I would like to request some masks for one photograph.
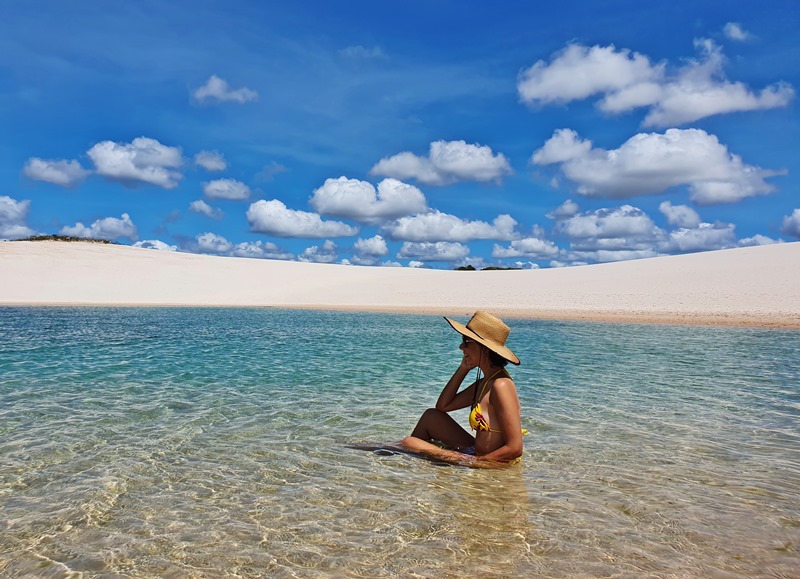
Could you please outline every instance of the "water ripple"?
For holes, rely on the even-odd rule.
[[[401,454],[384,454],[348,449],[347,441],[395,441],[409,432],[420,412],[434,401],[458,360],[457,338],[439,317],[269,310],[137,308],[0,308],[0,576],[252,577],[458,577],[463,576],[790,577],[800,565],[800,333],[746,329],[589,324],[512,320],[512,346],[525,364],[511,370],[519,387],[527,436],[523,466],[499,471],[476,471],[443,466]]]

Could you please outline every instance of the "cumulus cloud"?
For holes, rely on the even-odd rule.
[[[218,254],[227,254],[234,248],[233,244],[223,237],[211,232],[205,232],[196,236],[197,247],[200,252]]]
[[[574,100],[581,100],[599,93],[612,93],[638,83],[659,81],[663,74],[663,65],[653,66],[646,56],[624,49],[618,50],[612,45],[605,47],[597,46],[589,47],[576,44],[572,44],[554,54],[550,62],[540,60],[520,74],[517,87],[520,98],[524,102],[536,105],[557,104],[564,104]]]
[[[794,96],[794,89],[786,83],[777,83],[756,93],[740,82],[732,83],[724,79],[723,71],[724,59],[720,49],[711,41],[704,40],[696,42],[705,58],[688,63],[672,81],[663,86],[661,95],[644,120],[644,126],[653,126],[660,127],[678,124],[685,124],[703,118],[719,114],[777,108],[787,106]]]
[[[494,245],[492,252],[492,257],[497,258],[519,258],[523,257],[538,260],[553,259],[559,256],[561,252],[560,248],[551,241],[537,237],[529,237],[512,241],[508,247],[503,247],[497,244]]]
[[[783,234],[800,239],[800,209],[794,209],[791,215],[785,216],[782,222],[782,228],[781,230]]]
[[[704,251],[736,247],[735,225],[726,223],[700,223],[694,228],[681,228],[671,232],[667,241],[661,247],[662,251],[669,253],[682,253]]]
[[[209,171],[222,171],[227,169],[227,163],[222,155],[215,151],[201,151],[195,155],[194,160],[195,164]]]
[[[746,244],[766,243],[767,238],[736,241],[735,225],[721,222],[705,223],[694,210],[686,206],[662,202],[658,209],[675,228],[669,231],[659,228],[645,212],[638,208],[628,205],[612,208],[607,208],[581,213],[556,223],[553,232],[569,240],[569,252],[562,252],[558,257],[566,256],[568,261],[584,263],[590,261],[606,262],[657,256],[662,255],[724,249]],[[563,264],[563,260],[554,260],[554,265]],[[550,257],[545,254],[538,259]],[[516,257],[509,253],[508,257]],[[509,250],[514,249],[513,243]]]
[[[733,203],[748,197],[771,193],[775,188],[764,179],[786,172],[765,170],[744,163],[739,156],[728,152],[727,147],[721,144],[716,137],[698,129],[669,129],[664,134],[652,133],[640,133],[628,140],[618,149],[610,151],[583,147],[560,147],[559,143],[579,141],[577,134],[567,129],[555,132],[553,137],[531,157],[534,164],[545,165],[558,162],[564,175],[578,185],[577,192],[586,196],[619,199],[659,193],[676,186],[688,186],[691,198],[696,204]],[[553,161],[552,150],[571,151],[572,155],[562,154],[559,161]]]
[[[155,185],[167,189],[176,188],[182,176],[178,170],[183,162],[180,148],[166,146],[154,139],[143,137],[135,138],[130,144],[103,141],[93,146],[88,153],[96,168],[96,173],[110,180],[117,181],[129,186],[144,183]]]
[[[479,239],[511,240],[519,235],[513,230],[518,223],[508,214],[498,215],[491,224],[481,221],[466,221],[452,215],[433,210],[427,213],[402,218],[383,226],[384,231],[393,239],[417,242],[434,242],[438,241],[457,242],[464,242]]]
[[[755,246],[770,245],[774,244],[783,243],[783,240],[775,240],[766,236],[759,234],[757,234],[752,237],[740,239],[736,244],[740,247],[750,247]]]
[[[323,221],[319,214],[289,209],[279,200],[260,200],[250,205],[246,215],[251,228],[255,232],[263,233],[280,237],[301,237],[312,238],[335,237],[347,237],[358,233],[358,228],[336,221]]]
[[[228,256],[263,259],[290,260],[294,258],[293,254],[282,249],[274,243],[261,241],[251,242],[244,242],[235,244],[224,237],[211,232],[206,232],[196,236],[194,249],[200,252],[224,256]]]
[[[26,220],[30,204],[29,200],[18,201],[8,196],[0,196],[0,239],[18,239],[32,236],[37,233],[26,225]]]
[[[143,241],[138,241],[133,244],[134,247],[139,247],[147,249],[151,249],[163,251],[177,251],[177,246],[168,244],[160,240],[141,240]]]
[[[245,184],[233,179],[219,179],[213,181],[207,182],[203,184],[203,191],[206,197],[210,199],[245,200],[250,197],[250,188]]]
[[[284,250],[277,245],[271,242],[255,241],[257,242],[245,242],[236,244],[230,254],[239,257],[282,260],[290,260],[294,259],[294,254]]]
[[[367,239],[359,238],[354,244],[354,249],[355,253],[352,259],[353,263],[360,265],[374,265],[383,257],[388,254],[388,248],[385,239],[379,235]]]
[[[332,240],[327,240],[320,246],[315,245],[305,249],[302,254],[297,257],[298,261],[304,262],[327,263],[334,263],[338,257],[336,244]]]
[[[567,237],[574,244],[580,245],[587,240],[591,246],[603,245],[605,249],[639,249],[652,246],[654,242],[663,238],[663,232],[643,210],[629,205],[624,205],[613,209],[605,208],[577,214],[570,218],[559,222],[555,226],[555,231]]]
[[[189,204],[189,210],[193,212],[202,214],[214,220],[220,220],[224,218],[224,214],[221,209],[212,207],[202,200],[196,200]]]
[[[613,45],[590,47],[574,44],[554,54],[549,62],[541,60],[521,73],[518,80],[518,92],[522,101],[537,106],[566,103],[602,95],[597,106],[604,112],[611,114],[624,113],[642,107],[650,107],[642,125],[658,127],[684,124],[713,115],[744,111],[760,110],[787,106],[794,96],[794,90],[790,85],[780,82],[755,92],[742,83],[728,81],[723,72],[725,61],[720,48],[710,40],[697,40],[695,45],[700,54],[699,59],[691,59],[673,73],[668,72],[666,63],[652,64],[647,56],[624,49],[617,50]]]
[[[428,185],[447,185],[459,182],[472,181],[484,182],[499,181],[505,176],[512,173],[511,165],[502,153],[494,154],[490,147],[467,143],[462,140],[449,142],[439,141],[431,143],[428,157],[421,157],[407,151],[381,160],[370,170],[370,175],[392,177],[402,180],[414,179],[420,183]]]
[[[343,218],[348,218],[367,223],[371,223],[426,211],[427,205],[424,195],[418,188],[392,178],[385,179],[379,183],[377,189],[370,183],[342,176],[337,179],[327,179],[321,187],[315,190],[310,202],[311,206],[320,214]]]
[[[659,209],[662,214],[667,218],[669,224],[682,228],[696,228],[700,225],[701,221],[699,214],[691,208],[685,205],[672,205],[669,201],[665,201],[660,204]]]
[[[253,101],[258,98],[258,93],[248,88],[231,89],[226,81],[216,75],[212,75],[205,84],[194,91],[193,96],[199,103],[211,103],[232,102],[241,104]]]
[[[751,39],[752,35],[743,29],[739,23],[729,22],[723,26],[723,32],[726,37],[731,40],[743,42]]]
[[[565,219],[573,216],[578,213],[579,209],[578,204],[568,199],[554,210],[546,214],[546,217],[550,219],[557,220]]]
[[[413,258],[420,261],[439,261],[444,262],[464,259],[468,256],[470,251],[468,247],[460,243],[446,242],[405,242],[396,256],[401,259]],[[420,267],[415,261],[409,263],[409,267]]]
[[[59,233],[63,235],[86,238],[108,240],[116,240],[121,238],[125,238],[135,241],[138,239],[138,232],[128,213],[122,213],[121,218],[109,217],[96,220],[88,227],[78,221],[74,226],[66,226],[61,229]]]
[[[79,162],[75,160],[46,160],[35,157],[28,159],[23,170],[23,174],[30,179],[47,182],[66,187],[75,186],[84,180],[92,172],[83,168]]]
[[[533,154],[531,162],[537,165],[547,165],[561,163],[584,157],[589,154],[592,148],[592,143],[588,140],[581,140],[577,132],[571,129],[557,129],[551,138],[546,141],[544,146]]]

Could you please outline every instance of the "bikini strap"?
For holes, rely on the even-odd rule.
[[[490,377],[484,380],[484,383],[481,389],[479,397],[475,399],[473,405],[479,403],[483,398],[488,383],[495,379],[496,376],[502,372],[506,373],[507,376],[509,376],[505,368],[501,368]],[[477,384],[476,386],[476,392],[477,390]]]

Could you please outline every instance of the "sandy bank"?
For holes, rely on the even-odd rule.
[[[0,242],[0,305],[131,305],[284,307],[437,313],[466,315],[480,308],[505,316],[549,319],[684,323],[800,328],[800,242],[559,269],[472,272],[348,266],[198,255],[80,242],[21,242]]]

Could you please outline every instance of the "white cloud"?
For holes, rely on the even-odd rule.
[[[476,181],[480,182],[499,181],[505,176],[512,173],[511,167],[503,153],[494,154],[490,147],[467,143],[462,140],[449,142],[439,141],[431,143],[428,157],[419,157],[410,152],[405,152],[381,159],[370,171],[371,175],[392,177],[402,180],[414,179],[423,184],[432,185],[445,185],[467,181]]]
[[[206,232],[196,236],[196,250],[202,253],[208,253],[223,256],[228,256],[263,259],[290,260],[294,258],[293,254],[282,249],[274,243],[260,241],[234,244],[222,236],[210,232]]]
[[[684,124],[714,115],[736,112],[770,109],[787,106],[794,96],[794,90],[787,83],[778,83],[763,89],[757,94],[740,82],[732,83],[725,80],[722,72],[724,59],[719,48],[709,40],[696,42],[705,56],[702,61],[692,61],[684,67],[672,81],[664,85],[659,99],[645,118],[643,125],[660,127],[679,124]]]
[[[775,240],[766,236],[759,234],[757,234],[752,237],[740,239],[737,244],[740,247],[749,247],[756,246],[777,244],[783,242],[780,240]]]
[[[800,209],[794,209],[791,215],[784,217],[782,224],[782,233],[786,235],[800,239]]]
[[[662,76],[661,66],[653,66],[646,56],[624,49],[617,51],[613,45],[605,47],[598,46],[588,47],[573,43],[555,54],[550,63],[540,60],[520,74],[517,88],[522,101],[535,105],[554,104],[563,104],[575,100],[581,100],[597,94],[617,91],[634,84],[657,80]]]
[[[195,155],[194,160],[195,164],[209,171],[222,171],[227,169],[227,163],[222,155],[215,151],[201,151]]]
[[[688,186],[693,201],[699,204],[728,203],[736,202],[748,197],[772,192],[775,188],[766,182],[765,178],[784,173],[779,171],[768,171],[743,163],[741,157],[731,153],[712,135],[697,129],[669,129],[664,134],[652,133],[635,135],[616,150],[591,149],[561,163],[561,170],[567,178],[578,184],[578,193],[587,196],[619,199],[659,193],[676,186]],[[543,159],[540,164],[548,164],[548,155],[539,153],[546,150],[550,141],[532,156],[532,160]],[[563,132],[556,131],[552,139],[564,140]]]
[[[237,244],[230,253],[232,256],[253,258],[283,260],[293,260],[295,255],[282,249],[276,244],[269,242],[255,241],[257,242],[245,242]]]
[[[424,195],[418,188],[392,178],[383,179],[378,185],[377,190],[369,182],[343,177],[336,179],[327,179],[321,187],[315,190],[310,202],[311,206],[320,214],[343,218],[348,218],[367,223],[374,223],[386,219],[392,219],[403,216],[426,211],[427,205]]]
[[[163,251],[177,251],[177,246],[168,244],[160,240],[141,240],[143,241],[138,241],[133,244],[134,247],[138,247]]]
[[[571,200],[567,200],[554,210],[546,214],[547,219],[560,220],[571,217],[578,213],[579,209],[579,205]]]
[[[391,238],[405,241],[426,242],[446,241],[453,242],[465,242],[477,239],[511,240],[518,236],[514,229],[517,223],[511,216],[505,214],[497,216],[491,225],[482,221],[465,221],[452,215],[433,210],[431,212],[403,218],[387,224],[382,227]]]
[[[37,233],[26,225],[27,213],[31,204],[29,200],[18,201],[8,196],[0,196],[0,239],[18,239],[32,236]]]
[[[305,249],[302,254],[297,257],[298,261],[305,262],[328,263],[332,263],[336,261],[337,257],[337,246],[332,240],[327,240],[320,246],[315,245]]]
[[[335,237],[347,237],[358,233],[358,228],[336,221],[323,221],[318,214],[296,210],[288,209],[280,200],[260,200],[250,205],[247,214],[247,219],[253,231],[279,237],[303,237],[312,238]]]
[[[669,224],[682,228],[686,228],[690,229],[699,227],[701,220],[699,214],[691,208],[685,205],[672,205],[669,201],[665,201],[660,204],[659,209],[662,214],[667,218]]]
[[[189,206],[190,211],[202,214],[214,220],[220,220],[224,218],[224,214],[221,209],[212,207],[202,200],[194,200]]]
[[[492,252],[492,258],[517,258],[524,257],[532,259],[553,259],[561,254],[561,250],[552,242],[548,240],[536,237],[530,237],[512,241],[508,247],[503,247],[497,244],[494,245]]]
[[[87,228],[83,223],[78,222],[73,226],[65,226],[58,232],[62,235],[95,239],[110,240],[125,238],[135,241],[138,239],[138,232],[136,227],[127,213],[122,213],[121,218],[109,217],[96,220]]]
[[[530,161],[537,165],[547,165],[566,162],[578,158],[584,157],[592,150],[592,143],[588,140],[579,140],[577,132],[571,129],[557,129],[551,138],[546,141],[544,146],[535,152]]]
[[[577,251],[572,253],[571,258],[570,265],[581,265],[592,261],[603,263],[643,259],[662,256],[662,254],[651,248],[634,250],[616,249],[613,250],[601,249],[593,251]]]
[[[194,91],[193,95],[196,100],[200,102],[233,102],[242,104],[256,100],[258,97],[258,93],[248,88],[231,89],[225,80],[213,74],[204,86],[200,87]]]
[[[611,209],[606,208],[578,214],[570,218],[557,222],[554,228],[556,233],[567,238],[573,251],[588,252],[604,251],[609,252],[652,252],[652,248],[665,239],[665,232],[656,226],[649,216],[640,209],[629,205]],[[607,255],[604,260],[609,260]]]
[[[666,64],[652,64],[646,56],[623,49],[618,51],[613,45],[607,47],[572,45],[555,54],[549,63],[541,60],[523,72],[518,80],[518,91],[522,101],[535,105],[562,104],[603,94],[597,106],[608,114],[624,113],[640,107],[651,107],[642,125],[660,127],[683,124],[714,115],[742,111],[761,110],[787,106],[794,96],[794,89],[786,83],[777,83],[756,93],[740,82],[733,83],[726,80],[723,71],[725,60],[719,47],[709,40],[698,40],[695,44],[700,53],[700,60],[690,60],[673,74],[668,74]]]
[[[164,146],[156,140],[144,137],[135,138],[129,145],[110,141],[103,141],[93,146],[87,153],[95,165],[97,174],[127,185],[146,183],[159,186],[166,189],[176,188],[182,176],[176,169],[180,168],[183,162],[180,148]]]
[[[198,249],[204,253],[227,254],[233,250],[233,244],[223,237],[210,232],[206,232],[196,236],[196,241]]]
[[[245,184],[233,179],[219,179],[213,181],[207,182],[203,184],[203,191],[206,197],[210,199],[245,200],[250,196],[250,188]]]
[[[695,252],[729,248],[736,246],[735,225],[723,223],[712,224],[708,223],[701,223],[695,228],[691,229],[683,228],[670,232],[668,241],[662,246],[662,250],[668,253]]]
[[[405,242],[396,256],[401,259],[416,258],[416,260],[425,261],[453,261],[464,259],[468,256],[470,251],[468,247],[459,243],[443,242],[437,242],[433,243],[427,242]],[[419,267],[419,265],[411,265],[417,261],[408,263],[410,267]]]
[[[83,181],[92,172],[83,168],[78,161],[74,160],[69,161],[65,160],[46,160],[34,157],[28,160],[25,165],[23,170],[23,174],[30,179],[47,182],[66,187],[74,186]]]
[[[353,263],[360,265],[374,265],[384,256],[388,254],[388,248],[386,242],[382,236],[378,235],[367,239],[359,238],[354,244],[355,253],[352,259]]]
[[[744,42],[751,39],[752,35],[743,29],[739,23],[727,22],[722,29],[726,37],[731,40]]]

